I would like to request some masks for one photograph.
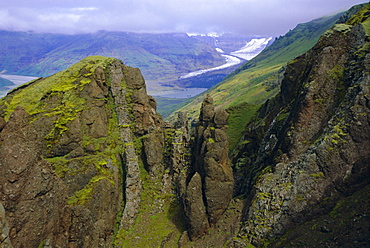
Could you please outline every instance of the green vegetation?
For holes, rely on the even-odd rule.
[[[25,89],[24,87],[13,90],[17,94],[12,94],[11,98],[1,99],[0,104],[6,105],[5,113],[5,119],[9,119],[10,114],[12,113],[17,106],[23,106],[30,115],[35,116],[38,114],[42,113],[46,115],[58,115],[61,119],[57,122],[63,125],[66,121],[62,119],[69,119],[75,117],[76,113],[82,110],[84,100],[78,96],[77,92],[83,89],[84,85],[89,82],[91,74],[97,67],[102,67],[115,59],[110,58],[106,58],[99,56],[94,56],[82,60],[70,68],[35,83],[30,83]],[[57,104],[57,108],[51,110],[49,104],[43,105],[42,100],[43,98],[55,96],[56,95],[61,99],[61,104]],[[88,71],[85,75],[81,75],[80,72],[83,68]],[[66,107],[67,111],[60,111]],[[67,112],[63,114],[62,112]]]
[[[181,234],[185,229],[183,221],[182,210],[175,195],[171,194],[162,193],[163,186],[161,176],[153,177],[148,174],[141,162],[140,165],[140,173],[143,184],[143,189],[141,195],[141,204],[138,216],[133,226],[128,230],[120,229],[116,237],[115,245],[119,247],[148,247],[148,243],[152,247],[162,247],[163,241],[166,240],[165,247],[176,247]]]
[[[243,103],[236,106],[232,107],[228,109],[229,115],[230,113],[228,124],[229,122],[229,126],[227,130],[227,134],[229,138],[229,149],[230,151],[234,150],[234,149],[240,140],[245,129],[246,124],[248,123],[255,117],[260,106],[258,105],[252,105],[247,103]]]
[[[14,90],[6,97],[0,100],[0,104],[5,105],[4,114],[5,119],[9,119],[9,117],[17,106],[23,106],[31,116],[31,123],[39,119],[52,121],[53,127],[49,133],[44,137],[45,143],[50,153],[54,148],[64,133],[69,131],[70,124],[78,115],[82,111],[88,108],[85,98],[81,97],[80,94],[84,87],[91,82],[91,78],[95,72],[96,68],[100,67],[104,68],[109,64],[115,60],[111,58],[106,58],[99,56],[93,56],[82,60],[78,63],[66,70],[44,79],[40,80],[35,80]],[[82,130],[83,139],[81,144],[85,148],[91,146],[94,152],[88,156],[83,156],[75,158],[70,158],[69,154],[59,157],[51,157],[46,159],[52,166],[59,177],[64,178],[69,178],[79,175],[85,175],[88,171],[92,176],[86,176],[88,179],[87,184],[80,184],[81,189],[73,193],[68,200],[68,204],[73,205],[85,204],[93,191],[95,183],[104,179],[114,185],[114,173],[112,170],[112,166],[120,170],[120,158],[117,157],[121,150],[120,138],[118,127],[118,122],[113,103],[113,99],[103,99],[109,102],[106,106],[106,111],[108,118],[108,136],[99,138],[93,138],[86,134],[86,130]]]
[[[190,38],[185,34],[145,34],[121,32],[112,32],[102,31],[92,34],[65,35],[61,34],[38,34],[23,32],[18,32],[0,31],[2,39],[0,52],[0,56],[7,59],[0,63],[1,68],[10,73],[21,75],[48,76],[54,74],[71,66],[87,56],[94,55],[98,55],[117,58],[123,61],[127,65],[140,68],[147,80],[164,81],[177,80],[179,74],[200,69],[204,69],[222,64],[224,61],[223,57],[206,43],[194,38]]]

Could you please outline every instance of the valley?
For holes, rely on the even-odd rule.
[[[102,31],[94,34],[74,35],[40,34],[16,32],[0,31],[0,35],[4,41],[0,46],[0,69],[4,72],[3,76],[18,85],[20,76],[24,76],[24,83],[37,77],[44,77],[66,68],[73,63],[86,56],[93,55],[101,55],[122,59],[128,66],[139,67],[146,81],[149,94],[155,97],[179,98],[181,99],[194,97],[220,82],[225,77],[248,59],[253,58],[269,44],[271,38],[261,38],[245,36],[236,34],[212,35],[190,34],[141,34],[117,32],[106,32]],[[2,89],[2,96],[12,87]],[[5,75],[11,73],[19,78]],[[159,105],[159,110],[162,114],[162,105]]]

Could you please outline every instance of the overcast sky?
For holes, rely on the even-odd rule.
[[[273,36],[284,34],[299,23],[306,22],[319,17],[336,13],[347,9],[356,4],[367,2],[369,0],[0,0],[0,29],[19,31],[28,31],[62,33],[80,33],[93,32],[99,30],[145,32],[154,32],[159,33],[166,32],[217,33],[231,32],[249,35]]]

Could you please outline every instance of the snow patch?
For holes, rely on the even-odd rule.
[[[219,53],[226,53],[220,48],[216,48],[216,51]]]

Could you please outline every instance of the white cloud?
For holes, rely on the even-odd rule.
[[[219,33],[226,32],[235,32],[253,35],[277,35],[286,33],[290,29],[294,28],[296,24],[349,8],[350,6],[367,1],[364,0],[244,0],[130,0],[40,0],[0,0],[0,29],[7,29],[11,27],[15,30],[33,30],[41,32],[62,32],[66,33],[91,32],[98,30],[151,32],[187,32],[206,33],[215,32]]]

